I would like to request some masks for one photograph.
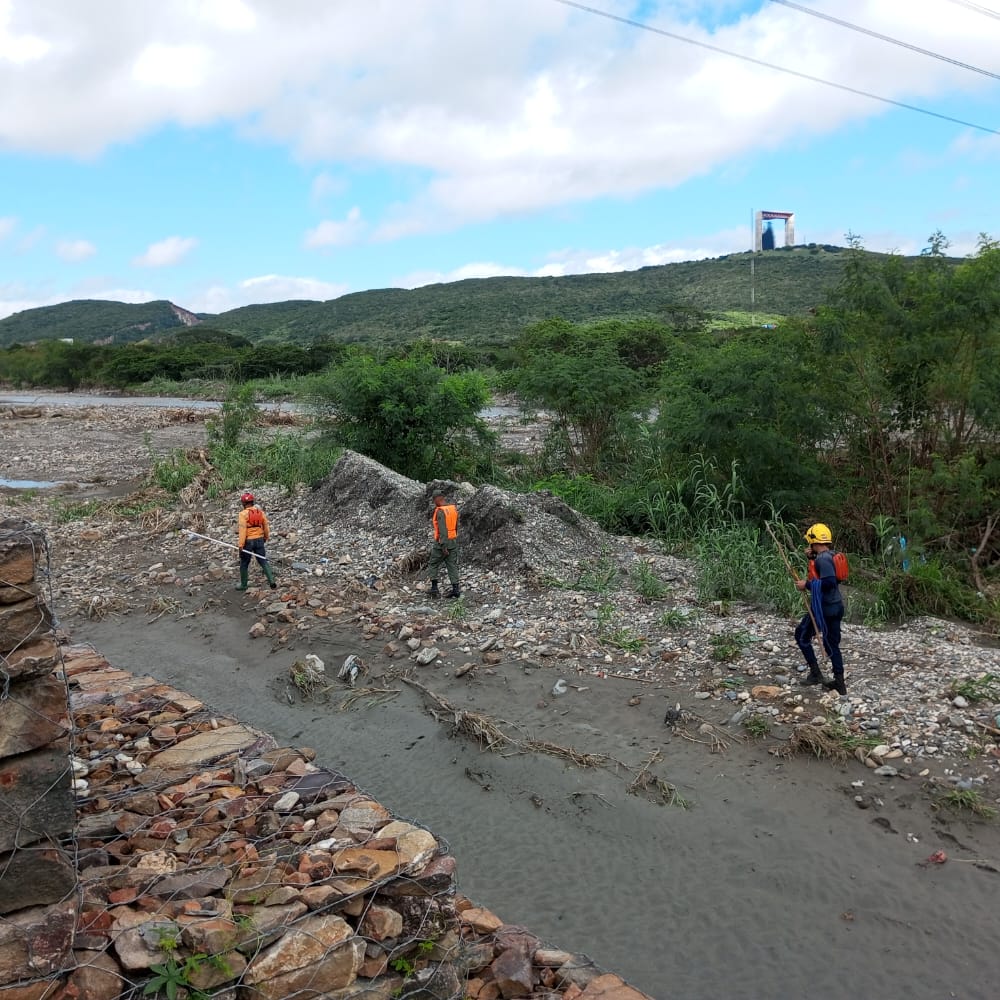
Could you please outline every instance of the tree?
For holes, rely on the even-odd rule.
[[[780,331],[753,329],[695,348],[663,376],[653,440],[665,457],[661,463],[686,465],[698,455],[708,459],[710,469],[726,470],[737,464],[745,502],[757,511],[769,505],[800,512],[806,503],[820,501],[817,491],[822,483],[822,467],[817,456],[817,446],[830,436],[830,427],[821,403],[828,375],[815,353],[814,337],[800,324],[784,323]]]
[[[566,434],[569,444],[569,460],[576,470],[596,471],[609,459],[614,437],[623,434],[645,419],[651,404],[652,392],[659,366],[675,347],[676,339],[672,332],[652,320],[610,321],[584,326],[554,318],[527,329],[515,346],[519,366],[515,378],[517,390],[526,403],[542,406],[555,416],[555,432]]]
[[[1000,561],[1000,547],[992,537],[1000,519],[1000,246],[983,236],[975,256],[960,262],[945,256],[947,241],[936,232],[923,256],[911,263],[895,256],[880,260],[862,253],[858,242],[850,251],[843,281],[830,305],[820,310],[816,322],[819,344],[832,370],[841,372],[837,422],[844,430],[838,449],[828,451],[829,462],[851,491],[861,525],[889,515],[912,540],[964,557],[972,550],[985,566]]]
[[[327,430],[337,444],[362,453],[410,477],[422,480],[468,475],[482,456],[490,451],[494,439],[480,413],[490,399],[488,388],[479,373],[446,374],[424,355],[380,361],[360,352],[329,371],[321,381],[315,401],[325,416]]]

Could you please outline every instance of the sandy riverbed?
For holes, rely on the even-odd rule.
[[[189,597],[177,589],[178,604],[169,614],[139,606],[90,620],[69,604],[55,609],[72,640],[91,642],[119,667],[154,674],[290,744],[316,747],[319,762],[342,769],[399,815],[418,819],[449,843],[458,859],[461,890],[511,921],[523,924],[555,946],[583,952],[654,997],[845,1000],[863,997],[982,1000],[1000,995],[996,899],[1000,850],[998,827],[932,810],[916,779],[878,778],[862,765],[776,757],[767,743],[733,739],[720,753],[671,731],[662,721],[665,707],[690,694],[665,681],[652,685],[612,677],[575,679],[564,696],[551,695],[557,669],[510,662],[455,678],[454,662],[440,661],[419,673],[421,683],[451,704],[480,711],[541,742],[609,758],[606,767],[581,767],[559,754],[486,752],[431,716],[422,691],[402,683],[394,701],[343,712],[336,701],[302,699],[287,683],[289,663],[311,651],[335,665],[352,652],[364,657],[373,678],[392,678],[400,663],[381,654],[383,639],[366,640],[358,629],[335,625],[280,645],[247,634],[268,594],[236,594],[224,578]],[[657,770],[674,785],[689,807],[661,804],[627,790],[638,769],[658,750]],[[92,563],[124,577],[156,555],[136,541],[133,553],[98,534]],[[43,433],[18,437],[21,478],[50,478],[51,444]],[[0,496],[4,516],[25,516],[26,504]],[[106,431],[125,448],[134,432],[125,426]],[[920,864],[942,848],[950,859],[943,865]],[[87,476],[85,453],[78,450],[79,479]],[[100,450],[115,449],[115,441],[101,437]],[[52,562],[57,572],[65,553],[55,551]]]

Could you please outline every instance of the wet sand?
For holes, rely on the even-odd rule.
[[[200,615],[156,618],[142,613],[72,624],[72,640],[90,642],[119,667],[150,674],[196,695],[217,710],[271,733],[282,743],[316,748],[319,763],[341,769],[398,815],[428,825],[457,855],[461,891],[511,922],[523,924],[554,946],[582,952],[654,997],[830,1000],[904,996],[916,1000],[991,1000],[1000,994],[997,897],[1000,874],[972,863],[978,860],[1000,869],[999,825],[960,820],[932,811],[916,780],[878,778],[861,764],[775,757],[763,743],[733,743],[723,754],[672,733],[662,719],[676,692],[615,678],[575,680],[564,696],[552,696],[557,667],[526,671],[520,662],[455,677],[453,665],[418,668],[419,681],[451,704],[507,721],[535,739],[620,761],[626,767],[582,768],[559,755],[489,753],[431,716],[422,692],[397,682],[402,694],[384,705],[339,712],[339,701],[304,701],[287,682],[289,665],[311,651],[325,660],[331,681],[348,653],[361,655],[374,678],[401,665],[380,655],[384,638],[366,642],[351,630],[333,627],[288,649],[248,637],[254,605],[219,583],[218,604]],[[626,790],[637,769],[657,749],[664,755],[653,769],[675,785],[690,807],[658,804]],[[950,857],[944,866],[919,864],[940,848]],[[855,805],[860,793],[870,808]]]

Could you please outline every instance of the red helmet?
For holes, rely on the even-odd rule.
[[[243,504],[253,504],[255,500],[254,494],[248,491],[242,494],[240,499]]]

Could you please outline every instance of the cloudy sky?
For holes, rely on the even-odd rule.
[[[980,231],[1000,237],[1000,0],[703,0],[594,0],[586,5],[544,0],[0,0],[0,314],[76,298],[167,299],[197,312],[292,298],[328,299],[350,291],[504,274],[546,275],[627,269],[748,249],[753,210],[794,211],[797,242],[843,243],[847,231],[860,235],[871,249],[915,253],[940,228],[958,253],[971,252]]]

